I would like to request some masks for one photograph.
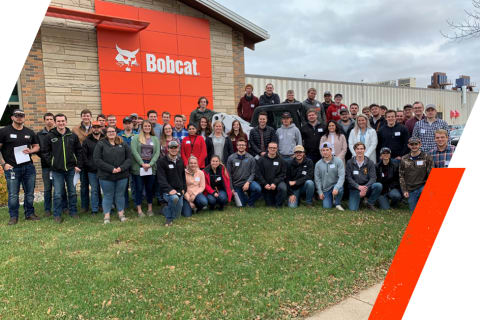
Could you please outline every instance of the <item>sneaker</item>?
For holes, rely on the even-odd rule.
[[[75,214],[70,217],[74,219],[79,219],[79,215],[77,214]]]
[[[109,224],[110,222],[110,218],[104,218],[104,224]]]
[[[11,217],[9,220],[8,225],[14,225],[18,223],[18,218],[14,217]]]
[[[369,210],[376,211],[377,210],[375,206],[367,202],[367,207]]]
[[[44,213],[44,217],[50,217],[52,215],[51,211],[45,211]]]
[[[139,212],[138,215],[139,218],[144,218],[145,216],[146,215],[142,212]]]
[[[59,216],[55,216],[57,217],[54,217],[54,221],[60,224],[61,223],[63,222],[63,218]]]
[[[87,213],[89,211],[88,208],[81,208],[80,213]]]
[[[41,219],[41,218],[35,215],[36,214],[31,214],[31,215],[25,218],[25,220],[37,221]]]
[[[308,208],[313,208],[313,204],[306,203],[305,206]]]
[[[147,211],[147,216],[150,217],[154,216],[154,212],[152,211]]]
[[[345,211],[345,209],[340,205],[336,205],[336,207],[335,208],[340,211]]]
[[[173,221],[169,220],[167,220],[165,224],[165,227],[171,227],[173,225]]]

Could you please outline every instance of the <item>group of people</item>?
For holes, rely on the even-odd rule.
[[[360,111],[358,104],[352,103],[349,108],[342,103],[343,95],[325,92],[323,103],[316,100],[316,90],[312,87],[308,92],[308,97],[302,104],[302,114],[306,123],[297,129],[289,112],[282,113],[282,126],[276,130],[268,125],[268,113],[260,112],[257,126],[246,135],[239,121],[233,121],[231,131],[226,132],[222,121],[211,121],[215,112],[207,108],[207,97],[198,98],[198,107],[190,114],[190,121],[185,128],[185,115],[174,115],[172,125],[170,112],[162,112],[162,125],[155,110],[148,111],[146,120],[134,113],[122,119],[123,130],[118,129],[115,115],[100,115],[93,121],[91,112],[86,109],[81,112],[81,123],[72,129],[68,128],[66,115],[46,113],[43,118],[46,126],[37,134],[25,126],[25,112],[19,108],[13,112],[11,125],[0,129],[0,160],[7,182],[10,225],[18,223],[20,185],[25,191],[24,207],[26,220],[38,220],[33,207],[35,181],[36,174],[31,155],[36,153],[41,159],[45,216],[53,215],[55,221],[61,223],[63,213],[68,213],[74,218],[78,218],[75,182],[80,181],[81,211],[95,214],[103,210],[104,223],[109,223],[114,208],[121,222],[125,221],[125,211],[132,198],[139,217],[145,217],[141,204],[146,200],[148,217],[153,215],[153,202],[155,198],[163,204],[162,212],[166,218],[166,226],[170,226],[179,215],[190,216],[195,212],[206,208],[222,210],[232,200],[239,206],[253,206],[262,196],[267,206],[296,208],[304,197],[306,207],[313,206],[316,193],[324,208],[336,208],[343,211],[342,199],[348,197],[348,209],[355,211],[363,204],[374,211],[377,205],[382,209],[394,208],[404,197],[413,212],[432,167],[447,167],[455,148],[449,144],[448,126],[444,121],[436,118],[436,106],[430,104],[425,107],[421,102],[405,106],[401,112],[392,110],[373,104]],[[259,99],[253,96],[253,86],[247,85],[238,106],[238,114],[249,122],[257,105],[281,103],[271,84],[267,84],[265,93]],[[290,89],[286,102],[295,102],[294,93]]]

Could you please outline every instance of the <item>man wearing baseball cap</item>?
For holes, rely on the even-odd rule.
[[[131,142],[134,135],[138,133],[133,130],[133,119],[128,116],[123,119],[123,125],[124,129],[118,133],[118,134],[128,146],[131,146]],[[129,208],[129,197],[128,186],[130,185],[131,192],[133,200],[134,198],[135,200],[135,191],[132,174],[130,172],[129,177],[129,181],[127,182],[127,186],[125,194],[125,208]],[[137,114],[133,114],[131,115],[135,115]]]
[[[421,150],[425,152],[430,152],[435,146],[435,132],[440,129],[446,130],[448,135],[449,128],[447,123],[444,120],[436,118],[437,114],[436,106],[433,104],[427,104],[425,108],[426,113],[426,117],[415,124],[413,131],[412,136],[420,139],[421,143]],[[448,136],[448,142],[450,145],[450,139]]]
[[[245,94],[240,100],[237,106],[237,114],[243,119],[251,123],[251,119],[255,108],[259,106],[259,99],[253,95],[253,85],[249,84],[248,83],[245,87]]]
[[[433,161],[431,156],[421,150],[421,140],[417,137],[411,137],[408,141],[408,145],[410,152],[404,156],[402,158],[399,169],[399,177],[401,189],[404,197],[408,199],[410,211],[413,212],[419,199],[430,172],[433,167]]]
[[[330,143],[326,142],[320,145],[321,155],[322,153],[322,159],[317,162],[315,166],[314,177],[317,190],[320,199],[323,203],[323,208],[332,208],[334,204],[337,210],[344,211],[344,209],[341,205],[341,201],[343,196],[343,187],[345,179],[345,167],[343,161],[332,154],[332,147]]]
[[[314,166],[313,161],[306,157],[304,147],[301,145],[296,145],[293,150],[294,154],[294,158],[287,167],[287,184],[289,197],[288,200],[288,207],[293,208],[298,207],[301,195],[305,195],[305,202],[307,207],[313,206],[313,198],[315,186],[314,183]]]
[[[139,127],[138,118],[139,118],[137,113],[132,113],[129,117],[132,121],[132,130],[136,132],[138,132]]]
[[[328,108],[333,102],[332,100],[332,96],[331,92],[327,90],[327,91],[324,92],[324,102],[322,102],[322,107],[325,113]],[[326,123],[326,115],[325,117],[325,125]]]
[[[402,198],[399,182],[399,166],[397,162],[391,161],[391,157],[392,151],[387,147],[383,147],[380,151],[380,162],[376,164],[377,182],[382,183],[382,190],[381,194],[378,199],[379,204],[380,208],[386,210],[390,209],[390,206],[395,207]]]
[[[289,161],[292,159],[294,152],[294,147],[302,144],[302,139],[300,131],[295,125],[292,121],[292,115],[288,112],[284,112],[282,115],[282,126],[276,130],[276,134],[278,139],[279,145],[279,153],[285,160]]]
[[[34,208],[34,195],[36,172],[30,155],[40,150],[39,140],[34,131],[24,126],[25,118],[25,114],[23,110],[19,109],[15,109],[11,117],[12,124],[0,129],[0,163],[4,171],[8,193],[8,207],[10,218],[8,225],[13,225],[18,222],[19,212],[19,194],[20,186],[23,187],[25,195],[24,206],[25,220],[39,220],[40,218],[35,215]],[[22,151],[15,151],[16,147],[20,149]],[[21,152],[21,157],[16,153]]]
[[[184,193],[185,193],[186,189],[185,169],[181,157],[177,157],[179,150],[179,144],[174,139],[167,144],[168,152],[166,156],[160,157],[157,161],[157,179],[160,191],[163,196],[163,199],[168,203],[163,209],[163,213],[166,218],[165,226],[172,226],[173,220],[177,218],[182,210]]]
[[[338,121],[340,120],[340,110],[344,108],[348,110],[347,106],[341,103],[343,98],[342,94],[338,93],[336,93],[334,99],[334,103],[333,103],[327,108],[326,112],[326,116],[327,122],[331,120]]]

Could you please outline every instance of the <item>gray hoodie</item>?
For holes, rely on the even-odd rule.
[[[293,122],[289,127],[284,127],[283,125],[277,129],[276,134],[278,138],[279,146],[279,151],[280,155],[285,156],[291,156],[294,154],[293,150],[296,145],[302,145],[302,139],[300,131]]]
[[[315,166],[314,177],[317,190],[319,195],[321,195],[325,192],[330,191],[333,187],[336,191],[343,187],[344,182],[345,178],[345,167],[341,159],[333,156],[331,161],[327,163],[323,159],[319,160]]]

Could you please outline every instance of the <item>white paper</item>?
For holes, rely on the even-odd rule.
[[[30,158],[29,154],[26,154],[22,152],[26,149],[28,149],[27,145],[21,145],[23,146],[14,147],[14,154],[17,166],[19,164],[20,164],[31,161],[30,160]]]
[[[142,167],[140,169],[140,176],[148,176],[153,174],[152,168],[151,167],[146,170]]]
[[[73,184],[75,187],[80,180],[80,174],[79,172],[75,172],[73,180]]]

